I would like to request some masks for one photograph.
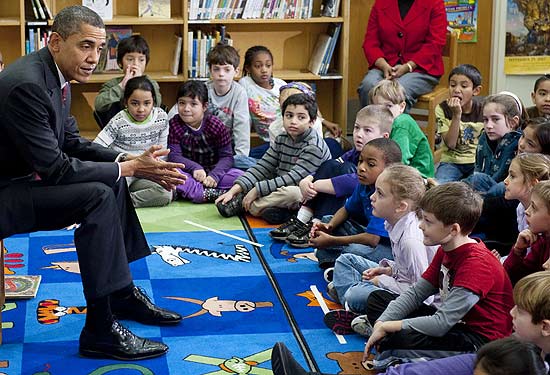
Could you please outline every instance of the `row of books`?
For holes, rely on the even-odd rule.
[[[187,58],[188,76],[191,78],[209,78],[209,72],[206,59],[208,52],[218,43],[223,42],[233,46],[233,40],[227,37],[221,31],[207,32],[199,30],[188,32],[188,54]]]
[[[47,45],[51,32],[50,28],[40,27],[28,27],[27,32],[27,36],[25,42],[25,53],[28,54],[32,52],[36,51]]]
[[[328,28],[327,32],[319,34],[317,42],[314,48],[308,64],[308,70],[314,74],[321,75],[326,75],[336,46],[342,25],[338,23],[331,23]]]
[[[231,19],[306,19],[312,17],[314,0],[190,0],[189,5],[189,20]]]
[[[25,10],[27,15],[31,15],[34,16],[34,20],[46,20],[53,19],[53,15],[48,5],[47,0],[26,0],[25,5],[26,9]],[[31,17],[27,17],[30,19]]]

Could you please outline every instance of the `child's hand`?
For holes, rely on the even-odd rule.
[[[208,176],[204,179],[203,184],[204,186],[208,188],[214,188],[217,186],[217,182],[216,181],[213,177],[209,176]]]
[[[363,271],[362,275],[362,279],[372,281],[376,276],[381,275],[391,275],[391,267],[374,267]]]
[[[243,208],[247,211],[249,211],[250,207],[250,206],[254,200],[256,200],[258,197],[257,189],[254,187],[247,193],[243,199],[242,205],[243,203]]]
[[[458,116],[460,119],[462,112],[461,101],[459,98],[455,97],[450,97],[452,98],[447,99],[447,103],[452,112],[454,116]]]
[[[203,182],[204,181],[206,177],[206,173],[204,169],[193,170],[193,178],[199,182]]]
[[[332,225],[329,223],[323,223],[319,221],[315,221],[312,226],[312,227],[310,231],[310,237],[314,237],[315,233],[319,231],[329,233],[331,233],[333,229]]]
[[[311,236],[310,237],[310,244],[312,247],[321,248],[332,246],[335,244],[335,237],[325,232],[321,231],[317,231]]]
[[[339,125],[333,122],[327,121],[329,120],[324,120],[323,123],[324,126],[329,130],[333,137],[338,137],[341,135],[342,131],[342,130]]]
[[[302,196],[302,203],[304,203],[309,200],[313,199],[317,194],[317,192],[314,187],[314,184],[312,180],[313,179],[305,178],[299,182],[299,186]]]
[[[497,260],[499,260],[500,262],[501,258],[500,254],[496,249],[492,249],[494,250],[491,250],[491,254],[497,258]]]
[[[379,321],[377,321],[374,326],[373,328],[373,332],[369,338],[365,346],[363,357],[363,362],[367,360],[370,352],[374,345],[384,337],[388,334],[387,333],[384,329],[383,326],[383,322]]]
[[[537,235],[530,231],[530,229],[526,229],[519,233],[519,234],[513,249],[514,249],[514,253],[519,256],[523,256],[525,252],[526,249],[533,243],[537,240]]]
[[[234,196],[242,192],[242,188],[238,185],[236,184],[231,187],[231,189],[217,198],[214,203],[217,204],[219,203],[226,204],[231,200],[235,197]]]

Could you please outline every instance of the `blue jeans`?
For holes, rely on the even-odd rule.
[[[234,160],[233,167],[242,170],[246,171],[249,168],[257,164],[257,159],[254,158],[249,156],[241,155],[234,155]]]
[[[366,245],[353,243],[348,245],[341,245],[330,247],[317,249],[315,253],[318,260],[319,267],[324,269],[333,266],[337,258],[343,253],[350,253],[358,255],[368,259],[374,262],[378,262],[384,258],[393,260],[393,255],[391,249],[391,244],[389,238],[381,237],[377,247],[373,247]],[[332,234],[336,236],[347,236],[365,233],[365,227],[354,221],[349,219],[333,230]],[[322,222],[328,223],[333,215],[327,215],[322,218]]]
[[[333,283],[341,303],[347,305],[351,311],[361,314],[365,314],[367,310],[367,299],[371,292],[381,289],[370,282],[362,280],[362,272],[371,268],[378,267],[378,263],[369,260],[363,257],[353,254],[346,253],[340,255],[336,261],[333,274]]]
[[[406,93],[406,111],[407,113],[416,102],[418,97],[424,94],[431,92],[438,83],[439,82],[439,78],[426,74],[413,72],[405,74],[397,79],[404,88]],[[380,80],[384,79],[382,71],[375,69],[370,69],[363,79],[358,89],[361,106],[363,107],[369,104],[368,95],[370,90],[377,85]]]
[[[503,182],[497,182],[490,176],[484,173],[478,172],[473,172],[475,173],[462,181],[468,184],[475,190],[479,192],[486,197],[496,197],[504,195],[505,187]]]
[[[448,182],[455,181],[459,181],[470,176],[474,170],[474,163],[465,164],[461,164],[441,162],[438,167],[435,175],[435,179],[442,184]]]

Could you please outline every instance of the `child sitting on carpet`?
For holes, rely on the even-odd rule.
[[[420,228],[424,235],[424,245],[441,245],[428,268],[416,283],[399,296],[382,290],[372,292],[367,302],[367,322],[376,322],[365,348],[365,359],[374,345],[379,345],[377,359],[391,354],[393,350],[408,351],[411,357],[416,350],[473,352],[487,342],[511,335],[512,327],[509,311],[513,306],[511,282],[503,267],[482,242],[468,237],[480,215],[482,200],[469,186],[461,182],[449,182],[428,190],[420,202],[421,213]],[[437,309],[422,302],[438,293],[442,301]]]
[[[94,142],[123,153],[128,153],[137,155],[141,154],[154,145],[162,145],[165,149],[167,145],[168,127],[167,115],[158,105],[153,84],[145,75],[129,79],[125,85],[123,101],[125,108],[113,117],[97,136]],[[172,199],[172,192],[165,189],[157,183],[146,179],[131,177],[126,177],[132,201],[135,207],[144,207],[163,206],[169,204]]]
[[[513,293],[515,305],[510,311],[515,332],[513,336],[496,340],[484,345],[474,354],[468,354],[456,355],[444,358],[412,363],[407,363],[389,367],[383,374],[388,375],[438,375],[511,374],[532,375],[547,374],[547,367],[543,361],[543,357],[550,353],[550,295],[548,291],[550,287],[550,273],[544,271],[532,274],[521,279],[514,288]],[[314,375],[302,368],[283,343],[276,343],[271,354],[272,370],[274,375]],[[363,365],[368,365],[371,361],[366,361]],[[375,366],[377,361],[372,361]]]
[[[358,184],[357,173],[357,166],[360,154],[365,144],[376,138],[389,137],[393,117],[390,111],[385,106],[377,105],[368,105],[357,113],[353,131],[353,141],[354,147],[337,159],[331,159],[321,164],[319,168],[314,175],[309,175],[300,181],[299,186],[303,199],[303,203],[296,215],[276,229],[272,230],[269,234],[274,240],[285,241],[293,247],[303,248],[310,246],[309,242],[310,238],[309,234],[313,218],[319,219],[327,215],[332,215],[343,206],[347,198],[351,195]]]
[[[402,160],[405,165],[409,165],[419,170],[423,177],[428,178],[434,177],[434,164],[432,151],[426,136],[422,131],[414,119],[408,114],[403,113],[406,107],[406,94],[404,89],[398,80],[391,80],[383,79],[369,92],[369,103],[385,105],[392,111],[394,118],[390,138],[396,141],[400,146],[402,153]]]
[[[375,191],[374,185],[378,177],[388,165],[401,162],[401,152],[396,142],[387,138],[376,138],[367,143],[363,148],[359,161],[357,172],[359,183],[352,194],[346,201],[345,205],[334,214],[323,217],[322,222],[313,223],[310,242],[316,249],[315,253],[318,260],[319,268],[326,269],[333,266],[336,259],[343,252],[359,254],[365,256],[374,261],[378,262],[385,258],[393,259],[390,242],[382,219],[373,216],[370,198]]]
[[[284,122],[286,133],[277,136],[274,145],[270,146],[267,151],[257,164],[246,171],[244,175],[238,178],[232,188],[216,200],[217,207],[221,215],[227,217],[239,214],[245,210],[256,216],[260,216],[270,223],[280,223],[288,220],[290,210],[296,210],[301,202],[302,197],[298,189],[285,189],[297,185],[299,181],[308,175],[316,172],[322,162],[330,159],[330,153],[323,139],[311,129],[317,114],[317,102],[306,94],[296,94],[287,98],[282,107]]]
[[[178,91],[177,98],[178,113],[170,121],[170,130],[168,138],[168,146],[171,151],[168,156],[169,160],[185,164],[185,169],[181,172],[188,177],[184,184],[177,186],[176,190],[177,196],[190,200],[195,203],[212,202],[230,188],[234,182],[243,172],[233,167],[233,156],[231,142],[231,135],[223,123],[215,115],[205,114],[208,104],[208,91],[206,85],[201,81],[190,80],[181,85]]]
[[[550,270],[550,181],[545,181],[537,183],[534,187],[531,194],[529,206],[525,212],[528,229],[521,231],[507,258],[504,263],[504,267],[510,276],[512,282],[515,282],[524,276],[537,271],[546,270]],[[526,251],[530,248],[529,252]]]
[[[366,312],[366,303],[371,291],[383,289],[400,295],[419,279],[431,261],[438,248],[424,245],[422,232],[419,228],[419,220],[417,216],[418,205],[426,190],[432,187],[432,180],[426,182],[415,168],[399,164],[386,167],[376,180],[374,193],[370,197],[373,215],[385,220],[384,225],[390,237],[393,260],[383,259],[378,263],[356,254],[344,253],[337,257],[333,273],[333,281],[328,284],[329,295],[337,297],[338,302],[347,309],[329,311],[324,318],[325,324],[337,334],[347,334],[353,332],[353,319]],[[427,302],[431,302],[433,298],[429,298]]]

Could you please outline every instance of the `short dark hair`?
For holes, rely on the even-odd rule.
[[[153,85],[151,81],[145,76],[137,76],[139,77],[134,77],[128,80],[125,86],[123,100],[127,101],[134,91],[138,89],[151,92],[153,98],[153,102],[155,106],[157,106],[156,99],[155,90]]]
[[[265,53],[269,54],[272,61],[273,63],[273,55],[271,51],[266,47],[261,45],[257,45],[251,47],[246,51],[244,59],[243,68],[243,75],[246,75],[245,76],[250,74],[250,69],[255,55],[259,53]]]
[[[149,47],[145,39],[140,35],[131,35],[130,37],[122,39],[118,44],[117,51],[117,63],[122,67],[122,60],[124,56],[128,53],[134,53],[134,52],[143,54],[146,58],[146,64],[148,64],[150,57],[150,52]]]
[[[550,80],[550,74],[544,74],[536,80],[534,86],[534,90],[532,91],[536,92],[538,89],[541,83],[545,82],[546,81]]]
[[[206,85],[204,82],[196,80],[188,80],[181,85],[178,90],[177,95],[177,99],[184,97],[197,98],[203,105],[208,103],[208,90]]]
[[[366,143],[364,147],[368,146],[373,147],[379,150],[383,153],[385,166],[389,166],[391,164],[398,163],[402,161],[402,153],[400,147],[394,140],[387,138],[382,137],[373,139]]]
[[[480,367],[485,373],[493,375],[505,375],[509,374],[522,375],[546,374],[546,367],[541,355],[541,349],[534,344],[529,342],[523,342],[512,336],[490,342],[482,346],[476,353],[476,368]]]
[[[419,207],[424,211],[431,213],[446,226],[456,223],[460,225],[462,235],[469,235],[477,223],[481,215],[483,201],[480,195],[473,190],[470,186],[462,182],[450,182],[433,187],[427,191],[420,201]]]
[[[467,77],[472,83],[474,88],[480,86],[482,82],[482,77],[480,72],[474,65],[468,64],[462,64],[453,68],[449,74],[449,82],[453,75],[463,75]]]
[[[536,117],[528,120],[525,128],[530,127],[528,128],[533,128],[534,132],[535,132],[535,136],[541,147],[541,153],[549,155],[550,153],[550,120],[543,117]]]
[[[232,65],[236,70],[239,66],[240,62],[240,57],[238,51],[233,47],[229,45],[222,43],[218,43],[215,47],[210,50],[207,55],[207,62],[210,68],[213,65]]]
[[[66,39],[71,35],[75,34],[81,31],[81,25],[84,24],[99,28],[105,28],[102,18],[95,12],[89,8],[81,5],[72,5],[64,8],[58,12],[54,19],[52,26],[52,32],[55,32],[60,35],[62,39]]]
[[[308,112],[311,122],[316,121],[318,108],[316,101],[308,95],[301,93],[297,93],[299,94],[294,94],[290,96],[283,102],[282,106],[282,110],[283,116],[288,106],[291,105],[297,106],[298,105],[303,105]]]

